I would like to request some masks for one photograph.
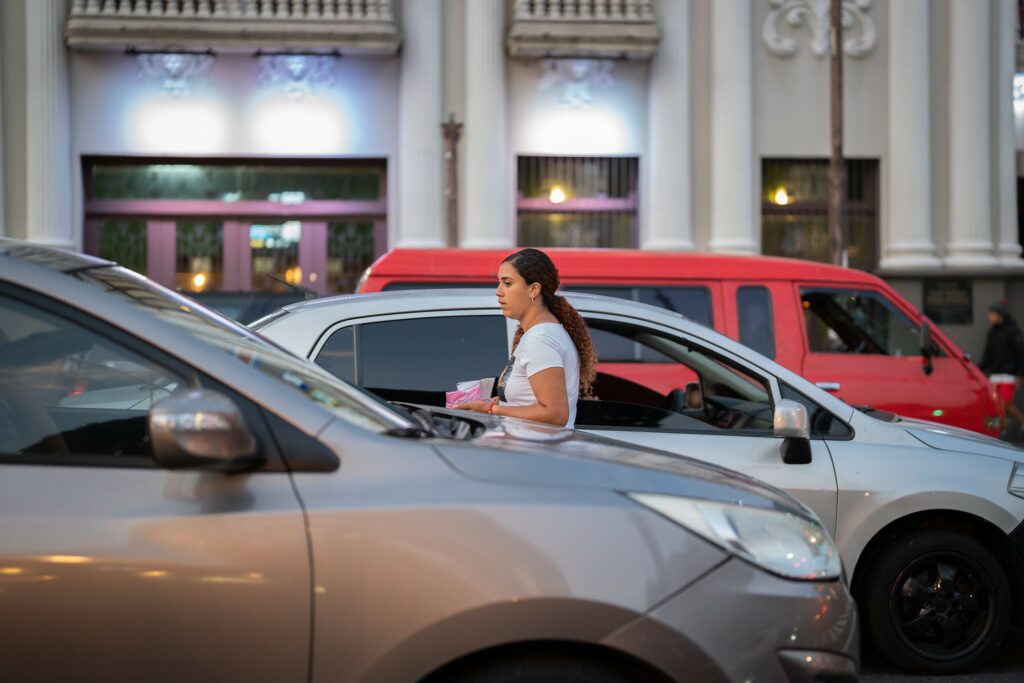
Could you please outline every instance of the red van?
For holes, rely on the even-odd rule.
[[[853,404],[939,422],[997,436],[1003,411],[987,378],[948,337],[921,314],[882,279],[864,272],[808,261],[768,257],[598,249],[550,249],[545,249],[557,266],[563,288],[630,299],[673,310],[742,342]],[[377,260],[365,273],[358,289],[362,292],[433,287],[495,286],[497,268],[504,257],[516,250],[392,249]]]

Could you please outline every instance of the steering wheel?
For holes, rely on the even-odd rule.
[[[731,428],[731,424],[722,425],[722,419],[735,411],[713,397],[709,396],[704,397],[706,421],[713,426],[726,429]]]

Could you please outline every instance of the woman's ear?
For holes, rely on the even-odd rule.
[[[540,297],[541,293],[541,284],[536,282],[529,285],[528,291],[531,298],[536,298]]]

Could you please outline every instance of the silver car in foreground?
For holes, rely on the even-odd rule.
[[[975,668],[999,647],[1011,623],[1024,615],[1024,452],[996,440],[952,428],[854,408],[751,349],[668,310],[621,299],[569,293],[568,298],[585,318],[595,341],[599,363],[595,392],[599,400],[579,402],[577,429],[705,460],[754,476],[794,495],[813,508],[836,540],[870,639],[885,656],[907,668],[932,674]],[[437,405],[457,381],[495,376],[506,363],[515,324],[502,316],[491,290],[402,291],[338,297],[292,305],[252,326],[262,335],[385,398]]]
[[[87,257],[0,239],[0,650],[3,680],[424,682],[833,681],[856,681],[858,646],[856,613],[832,542],[812,512],[782,492],[725,469],[576,432],[446,411],[405,410],[389,405],[130,271]]]

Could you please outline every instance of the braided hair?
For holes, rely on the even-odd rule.
[[[597,356],[589,332],[583,319],[575,308],[562,296],[556,294],[560,284],[557,268],[548,256],[542,251],[531,248],[525,248],[504,258],[503,263],[509,263],[524,279],[528,286],[534,283],[540,284],[542,301],[568,333],[579,355],[580,364],[579,379],[580,397],[590,397],[592,393],[592,385],[596,375]],[[513,353],[524,333],[521,324],[514,334],[512,347]]]

